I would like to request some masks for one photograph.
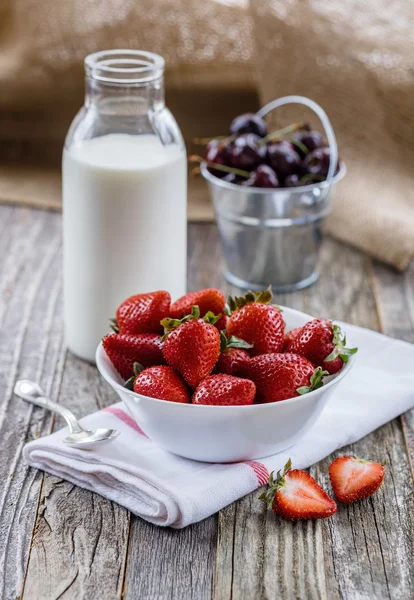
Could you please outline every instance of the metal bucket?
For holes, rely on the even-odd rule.
[[[296,188],[271,189],[246,187],[229,183],[211,174],[205,164],[201,164],[201,171],[208,184],[214,208],[226,265],[225,276],[230,283],[239,287],[256,290],[265,289],[270,283],[274,291],[283,292],[298,290],[311,285],[319,277],[316,268],[322,238],[321,223],[328,214],[332,203],[335,184],[345,176],[346,168],[343,162],[338,173],[334,176],[337,160],[336,140],[329,122],[323,110],[311,100],[300,97],[287,97],[274,101],[257,113],[262,116],[277,106],[290,103],[306,104],[317,113],[323,123],[331,151],[331,166],[326,181]]]

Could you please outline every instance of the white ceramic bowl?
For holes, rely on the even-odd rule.
[[[227,407],[183,404],[149,398],[125,389],[122,381],[100,343],[96,355],[96,363],[101,374],[123,400],[131,415],[148,437],[165,449],[178,455],[191,459],[210,462],[229,462],[249,460],[268,456],[286,449],[296,443],[315,423],[332,394],[342,379],[347,376],[355,360],[353,355],[337,375],[325,379],[325,385],[317,390],[295,398],[274,403],[245,406],[231,406]],[[287,330],[303,325],[313,318],[309,315],[289,308],[282,307]]]

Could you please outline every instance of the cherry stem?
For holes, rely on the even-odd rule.
[[[201,170],[200,167],[195,167],[191,169],[190,174],[191,177],[196,177],[200,175],[201,174]]]
[[[300,141],[293,138],[289,138],[289,141],[295,146],[301,150],[305,155],[309,152],[307,147],[301,142]]]
[[[226,173],[231,173],[237,175],[241,177],[248,178],[250,177],[250,172],[246,171],[232,167],[215,163],[204,159],[200,156],[196,155],[192,155],[187,159],[191,162],[199,162],[199,163],[203,162],[207,164],[207,166],[213,169],[225,172]]]
[[[260,146],[265,144],[269,141],[275,140],[278,141],[285,135],[290,133],[295,132],[303,128],[304,123],[293,123],[279,130],[274,131],[270,133],[265,137],[260,140],[260,141],[256,144]]]
[[[193,139],[193,143],[197,145],[206,145],[212,141],[216,140],[221,141],[222,141],[226,140],[228,136],[221,135],[219,136],[212,137],[206,138],[195,138]]]
[[[225,145],[236,139],[237,135],[238,134],[233,134],[229,136],[220,135],[222,136],[217,136],[209,138],[195,138],[193,139],[193,143],[197,145],[206,145],[210,143],[212,141],[217,141],[221,144]]]
[[[305,184],[309,182],[310,181],[324,181],[326,178],[322,176],[314,174],[308,173],[309,174],[305,174],[300,180],[300,184]]]

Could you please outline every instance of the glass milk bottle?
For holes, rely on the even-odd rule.
[[[168,290],[174,300],[186,292],[186,196],[187,174],[185,147],[181,133],[173,116],[165,106],[163,79],[164,61],[160,56],[146,52],[126,50],[96,52],[85,59],[86,83],[85,104],[73,121],[66,138],[63,156],[64,292],[64,314],[66,341],[70,351],[82,358],[93,362],[98,342],[108,331],[109,318],[114,317],[117,306],[125,299],[134,294],[162,289]]]

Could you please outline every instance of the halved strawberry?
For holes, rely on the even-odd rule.
[[[162,333],[163,329],[160,323],[162,319],[168,316],[170,311],[171,298],[169,292],[161,290],[132,296],[121,303],[116,312],[116,320],[112,320],[112,326],[115,332],[132,334],[147,333]]]
[[[385,470],[383,465],[372,461],[359,459],[351,456],[342,456],[334,460],[329,467],[329,473],[332,485],[335,495],[341,502],[348,503],[367,498],[378,490],[382,483],[384,478]]]
[[[303,470],[291,469],[291,461],[289,459],[285,466],[282,475],[279,470],[275,480],[272,472],[269,477],[269,488],[258,497],[267,503],[268,507],[272,507],[275,513],[287,519],[293,520],[304,519],[312,519],[325,518],[330,516],[336,512],[337,508],[336,504],[315,480],[313,477]]]
[[[150,333],[134,335],[113,333],[104,337],[102,341],[103,348],[114,366],[120,375],[126,380],[130,378],[133,374],[134,363],[140,363],[145,367],[149,367],[155,365],[162,365],[166,363],[163,353],[163,343],[158,335]]]

